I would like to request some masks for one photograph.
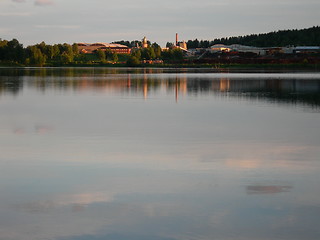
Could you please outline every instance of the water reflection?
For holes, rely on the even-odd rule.
[[[320,236],[320,189],[319,180],[320,166],[319,78],[319,74],[275,73],[224,73],[182,70],[178,72],[168,69],[0,69],[1,75],[0,112],[0,240],[43,240],[136,239],[181,240],[238,239],[255,240],[259,239],[314,240]],[[291,107],[299,104],[300,108]]]
[[[251,186],[247,186],[246,191],[247,189],[247,194],[272,194],[284,192],[288,192],[293,187],[291,186],[280,186],[274,185],[266,186],[258,185],[255,185]]]
[[[46,200],[30,202],[21,204],[15,204],[11,206],[16,210],[21,211],[25,211],[31,213],[40,213],[54,211],[65,206],[70,207],[72,212],[84,211],[86,207],[91,204],[111,202],[114,201],[113,197],[103,193],[99,192],[92,193],[71,194],[73,195],[68,194],[57,196]]]
[[[0,76],[0,94],[9,93],[14,94],[14,95],[19,93],[22,90],[23,86],[23,81],[21,77],[16,76],[12,77],[8,76]]]
[[[81,68],[77,69],[71,68],[53,69],[36,69],[0,69],[0,93],[7,93],[18,94],[24,87],[36,89],[42,91],[54,90],[65,91],[71,90],[76,92],[93,91],[119,93],[127,95],[133,94],[142,96],[147,99],[150,94],[164,91],[175,95],[176,102],[179,100],[179,96],[205,94],[242,98],[247,98],[272,102],[282,102],[290,104],[295,104],[299,103],[315,107],[320,106],[320,74],[316,73],[310,74],[299,74],[295,73],[287,74],[282,73],[262,74],[210,73],[189,73],[182,70],[176,73],[172,70],[164,69],[113,69],[103,68],[99,69]]]

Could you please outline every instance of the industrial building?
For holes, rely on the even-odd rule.
[[[212,46],[211,46],[210,50],[212,53],[219,52],[233,52],[231,51],[239,52],[248,53],[248,52],[257,54],[258,55],[266,55],[266,50],[262,48],[260,48],[249,46],[242,45],[238,44],[228,45],[221,44],[217,44]]]
[[[187,51],[187,43],[184,41],[179,41],[178,38],[178,33],[176,33],[176,40],[175,45],[178,49],[179,48],[184,51]]]
[[[111,52],[119,54],[130,54],[131,50],[131,49],[124,45],[119,44],[107,43],[95,43],[91,44],[87,43],[77,43],[79,51],[82,53],[92,53],[99,49],[106,51],[107,50],[111,50]]]

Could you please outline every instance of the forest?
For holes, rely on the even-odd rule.
[[[229,37],[211,40],[200,40],[196,39],[187,41],[187,45],[188,49],[193,48],[207,48],[213,45],[218,44],[226,44],[224,45],[238,44],[257,47],[274,47],[297,46],[320,46],[320,26],[315,26],[313,27],[304,29],[296,30],[298,29],[290,30],[284,30],[271,32],[267,33],[246,35],[246,36]]]

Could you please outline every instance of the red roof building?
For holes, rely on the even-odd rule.
[[[109,49],[111,52],[119,54],[130,54],[131,50],[131,49],[124,45],[119,44],[107,43],[95,43],[91,44],[85,43],[77,43],[79,51],[83,53],[92,53],[97,50],[100,49],[105,51]]]

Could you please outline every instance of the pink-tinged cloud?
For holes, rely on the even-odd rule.
[[[52,5],[55,3],[51,0],[36,0],[35,3],[35,5],[41,6],[45,6]]]

